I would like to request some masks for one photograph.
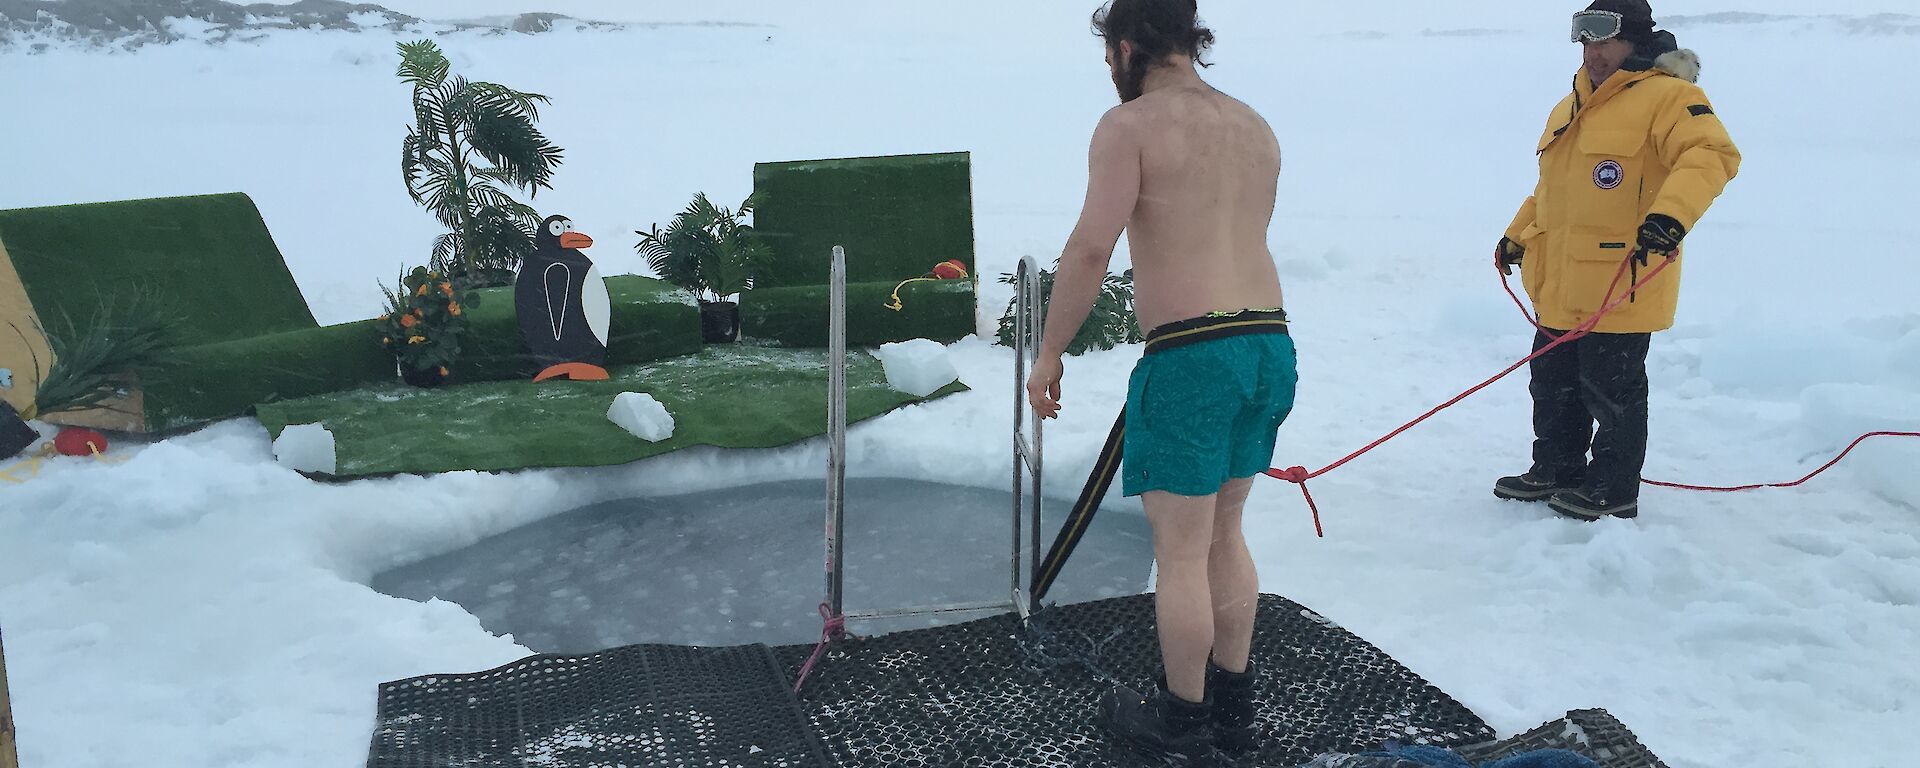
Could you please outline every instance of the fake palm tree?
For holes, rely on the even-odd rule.
[[[1132,269],[1120,274],[1107,274],[1088,317],[1068,346],[1067,354],[1076,356],[1095,349],[1107,350],[1121,344],[1140,343],[1142,339],[1134,311],[1134,292]],[[998,324],[997,338],[1000,345],[1013,347],[1017,296],[1009,304]],[[1043,316],[1049,304],[1058,266],[1057,260],[1053,270],[1039,270],[1041,312]],[[1003,273],[998,282],[1011,285],[1018,281],[1013,273]]]
[[[520,190],[533,198],[541,188],[549,188],[554,169],[562,162],[562,151],[537,129],[538,105],[549,102],[548,97],[452,75],[449,60],[432,41],[398,44],[402,60],[397,75],[413,87],[412,103],[415,119],[403,143],[402,170],[409,193],[416,202],[428,208],[450,231],[436,240],[433,251],[433,266],[471,286],[505,284],[521,259],[534,250],[533,234],[541,218],[533,208],[514,199],[505,190]]]
[[[126,393],[129,374],[166,365],[165,351],[170,345],[171,321],[168,308],[155,294],[137,291],[120,298],[103,299],[91,316],[81,323],[63,311],[51,329],[36,322],[31,332],[41,336],[52,355],[46,362],[32,355],[33,370],[16,372],[15,376],[32,376],[35,398],[19,417],[29,419],[96,408]],[[10,323],[7,331],[26,340],[28,331]]]

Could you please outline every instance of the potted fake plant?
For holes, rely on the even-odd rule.
[[[377,319],[382,346],[394,355],[402,380],[418,387],[436,387],[450,377],[452,368],[460,353],[460,337],[466,327],[466,311],[477,302],[477,296],[460,288],[451,277],[422,267],[417,267],[401,278],[398,290],[381,286],[387,300],[387,311]]]
[[[714,204],[700,192],[686,210],[677,215],[663,230],[657,223],[650,231],[636,231],[641,238],[636,247],[659,278],[692,293],[701,308],[703,336],[707,343],[730,343],[737,339],[740,326],[739,304],[732,298],[752,288],[756,273],[768,257],[768,250],[750,225],[741,221],[753,211],[754,200],[750,197],[734,211]]]

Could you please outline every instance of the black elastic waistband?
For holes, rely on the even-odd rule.
[[[1169,323],[1153,329],[1146,338],[1146,353],[1150,354],[1196,343],[1237,336],[1256,334],[1278,334],[1285,335],[1289,333],[1287,316],[1285,310],[1247,310],[1241,312],[1212,315]]]

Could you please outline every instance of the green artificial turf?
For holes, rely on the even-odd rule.
[[[263,405],[256,410],[259,419],[275,437],[288,425],[320,423],[335,435],[338,478],[410,473],[425,474],[466,470],[495,471],[542,467],[602,466],[623,464],[697,445],[770,449],[826,433],[825,352],[731,345],[709,347],[699,354],[634,366],[616,366],[606,382],[557,381],[537,384],[524,380],[485,382],[425,390],[394,384]],[[921,400],[888,388],[881,364],[869,354],[857,352],[848,355],[848,421],[864,420]],[[654,444],[633,436],[606,418],[616,395],[628,391],[648,393],[663,404],[676,421],[673,437]],[[933,399],[966,390],[957,382],[926,399]]]
[[[37,314],[49,325],[58,324],[63,313],[83,325],[104,301],[120,300],[133,291],[150,292],[171,310],[175,344],[187,346],[235,340],[316,327],[315,320],[251,198],[233,193],[7,210],[0,210],[0,236]]]
[[[380,348],[378,326],[369,320],[319,328],[253,201],[242,193],[0,210],[0,236],[37,315],[56,327],[64,314],[83,326],[103,302],[124,300],[132,291],[146,292],[167,309],[172,347],[161,354],[167,365],[139,372],[147,431],[165,432],[243,415],[258,405],[396,381],[393,357]],[[606,279],[612,304],[608,362],[614,365],[646,362],[697,352],[702,346],[698,308],[687,294],[657,279],[618,275]],[[536,371],[516,321],[512,287],[486,289],[469,315],[455,380],[478,381],[530,378]]]
[[[853,346],[876,346],[886,343],[921,338],[949,343],[976,333],[976,293],[973,279],[909,283],[899,290],[901,310],[889,309],[897,283],[859,283],[847,285],[847,342]],[[828,345],[830,296],[828,285],[754,289],[741,295],[742,335],[797,347],[824,347]]]
[[[756,277],[756,287],[767,288],[828,284],[832,247],[846,247],[848,282],[895,282],[928,273],[937,263],[957,259],[974,271],[974,236],[972,215],[970,154],[954,153],[756,164],[754,227],[771,248],[773,259]]]

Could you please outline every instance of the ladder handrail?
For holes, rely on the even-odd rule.
[[[1010,609],[1025,619],[1037,606],[1030,603],[1028,589],[1021,584],[1023,508],[1030,512],[1031,529],[1025,540],[1028,544],[1029,586],[1037,574],[1040,559],[1042,423],[1025,401],[1024,388],[1030,360],[1036,357],[1042,318],[1037,266],[1031,256],[1022,259],[1016,270],[1015,365],[1013,444],[1013,502],[1011,518],[1010,584],[1006,599],[985,602],[846,612],[843,567],[845,560],[845,482],[847,462],[846,370],[846,256],[843,246],[834,246],[830,271],[829,346],[827,356],[828,380],[828,447],[825,538],[827,577],[827,616],[844,620],[857,620]],[[1031,440],[1023,431],[1031,416]],[[1031,489],[1025,478],[1031,474]]]

